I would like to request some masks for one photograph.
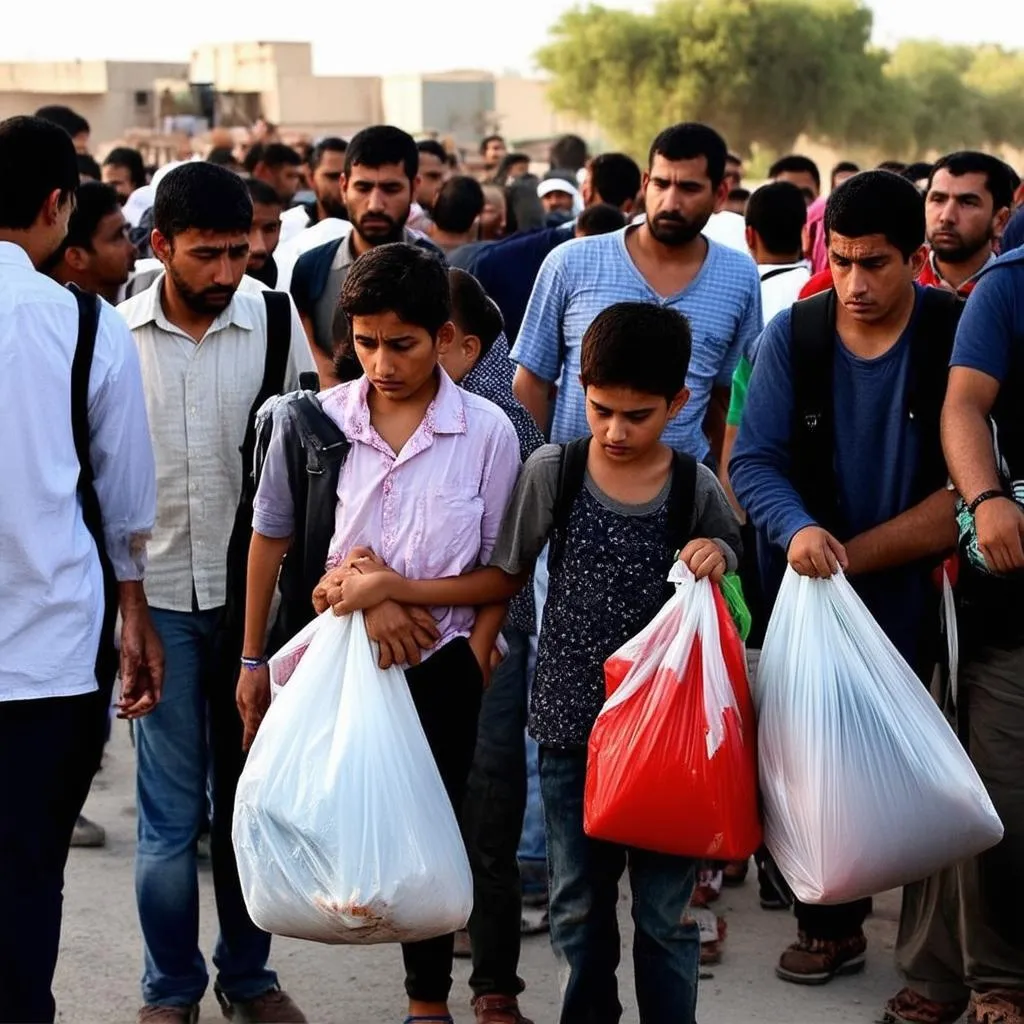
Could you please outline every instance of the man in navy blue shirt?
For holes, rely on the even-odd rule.
[[[913,184],[886,171],[869,171],[851,178],[830,196],[824,220],[834,289],[775,317],[759,340],[746,408],[729,470],[735,493],[758,530],[766,590],[776,590],[784,558],[800,574],[824,578],[843,568],[889,638],[922,675],[930,674],[935,655],[921,642],[932,614],[929,574],[941,555],[955,546],[954,495],[948,490],[939,436],[939,413],[945,389],[945,371],[961,300],[914,283],[926,257],[924,208]],[[783,954],[776,972],[783,980],[815,985],[863,968],[867,944],[861,927],[871,902],[866,899],[846,906],[796,906],[800,939]],[[808,324],[819,324],[816,337],[807,339]]]

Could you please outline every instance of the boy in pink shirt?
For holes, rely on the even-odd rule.
[[[350,343],[365,375],[320,394],[321,406],[352,445],[339,474],[335,529],[327,565],[337,574],[356,571],[361,558],[380,560],[408,578],[433,579],[459,575],[488,562],[520,468],[519,442],[509,419],[495,404],[457,388],[437,362],[454,340],[448,275],[437,257],[409,244],[397,243],[374,248],[357,261],[346,279],[340,301],[350,327]],[[379,642],[381,665],[405,665],[407,681],[442,778],[458,817],[474,751],[481,694],[490,672],[491,655],[504,618],[504,607],[434,607],[425,619],[387,602],[366,613],[368,633]],[[249,557],[245,662],[239,682],[238,701],[250,740],[269,702],[269,680],[264,665],[267,614],[279,567],[296,528],[294,501],[283,451],[272,439],[254,503],[254,532]],[[410,1022],[452,1022],[446,1005],[451,983],[453,935],[403,946]]]

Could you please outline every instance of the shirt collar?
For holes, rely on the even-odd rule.
[[[968,278],[956,289],[946,281],[939,267],[935,250],[929,250],[928,263],[935,285],[957,293],[961,295],[965,295],[965,288],[968,292],[976,280],[997,258],[994,252],[990,252],[988,259],[972,276]]]
[[[331,264],[331,270],[338,270],[349,266],[355,262],[358,257],[355,252],[353,247],[355,231],[354,225],[352,230],[340,239],[339,245]],[[405,227],[400,241],[410,244],[416,244],[418,236]]]
[[[139,301],[131,306],[126,315],[128,327],[133,330],[153,323],[159,329],[167,333],[185,335],[182,330],[168,321],[162,307],[161,295],[165,271],[161,271],[150,286],[139,295]],[[208,329],[206,335],[211,335],[230,326],[235,326],[243,330],[252,331],[256,326],[249,311],[239,299],[239,294],[237,290],[227,308],[219,314]]]
[[[16,243],[8,242],[0,242],[0,263],[11,266],[17,266],[31,270],[35,269],[25,249]]]

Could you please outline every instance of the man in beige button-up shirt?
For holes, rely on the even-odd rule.
[[[195,845],[205,815],[208,766],[213,766],[212,858],[220,929],[214,960],[220,972],[215,991],[225,1010],[247,1021],[304,1021],[267,966],[271,938],[253,925],[242,901],[230,835],[234,791],[241,768],[241,724],[233,701],[235,678],[219,660],[218,639],[226,597],[226,555],[244,480],[241,451],[251,410],[261,390],[268,345],[267,307],[262,294],[239,290],[248,255],[252,206],[246,185],[233,173],[209,164],[189,163],[169,172],[156,191],[152,246],[165,268],[150,287],[119,306],[138,348],[157,471],[157,515],[150,548],[148,587],[154,622],[166,649],[165,702],[137,733],[138,812],[137,897],[145,948],[141,1024],[186,1024],[195,1020],[209,977],[198,943],[198,889]],[[282,389],[295,389],[300,372],[314,367],[298,315],[293,312],[290,350]]]

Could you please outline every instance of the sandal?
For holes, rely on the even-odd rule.
[[[427,1016],[409,1016],[405,1019],[404,1024],[454,1024],[454,1018],[450,1015],[429,1015]]]
[[[967,999],[944,1002],[931,1000],[911,988],[905,986],[886,1005],[883,1017],[884,1024],[956,1024],[961,1018],[968,1005]]]

